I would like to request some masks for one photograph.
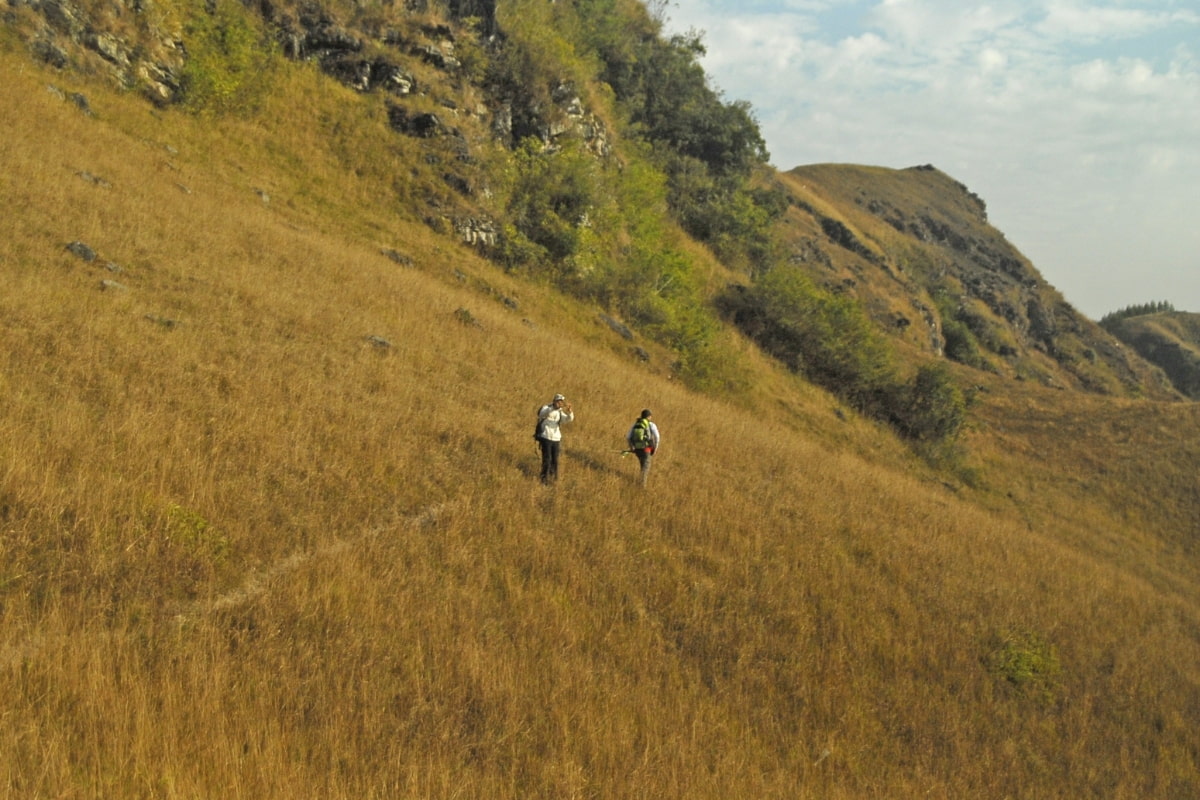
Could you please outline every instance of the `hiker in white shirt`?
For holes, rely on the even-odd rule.
[[[538,412],[539,421],[537,439],[541,452],[541,472],[540,477],[543,484],[553,483],[557,478],[558,466],[562,437],[561,426],[574,420],[573,407],[562,394],[556,394],[551,402],[541,407]]]

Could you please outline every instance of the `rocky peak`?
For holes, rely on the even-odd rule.
[[[884,329],[921,350],[955,359],[976,368],[1055,386],[1116,394],[1174,395],[1174,390],[1158,373],[1099,326],[1076,311],[1005,237],[988,223],[985,203],[965,186],[928,164],[901,170],[845,165],[812,165],[787,172],[785,184],[794,201],[788,238],[799,262],[825,285],[858,298]]]

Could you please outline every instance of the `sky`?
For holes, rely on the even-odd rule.
[[[1132,305],[1167,300],[1179,311],[1200,312],[1200,0],[657,0],[667,33],[701,32],[707,52],[700,62],[724,100],[749,102],[775,165],[780,171],[812,163],[850,163],[899,168],[932,163],[986,201],[989,220],[1078,311],[1093,319]]]

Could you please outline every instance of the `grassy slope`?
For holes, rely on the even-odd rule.
[[[1200,397],[1200,314],[1185,312],[1170,312],[1144,315],[1118,320],[1112,325],[1112,332],[1139,354],[1162,369],[1181,392],[1193,399]]]
[[[455,245],[391,214],[378,184],[351,178],[304,122],[346,112],[353,96],[297,78],[281,106],[254,123],[197,121],[84,86],[98,117],[89,118],[44,88],[62,80],[4,52],[0,107],[12,126],[0,147],[4,231],[0,245],[0,633],[0,788],[13,797],[304,797],[1181,797],[1199,792],[1200,626],[1194,549],[1197,418],[1193,406],[1103,402],[994,382],[972,436],[979,488],[951,490],[911,461],[885,431],[835,417],[829,398],[748,357],[756,389],[735,403],[698,396],[632,363],[590,311],[499,274]],[[581,414],[568,435],[563,480],[555,492],[537,487],[529,421],[535,404],[562,389]],[[649,496],[633,491],[633,464],[614,453],[633,413],[651,405],[666,437]],[[101,258],[89,265],[63,250],[72,239],[91,243]],[[381,246],[412,254],[413,269],[381,257]]]

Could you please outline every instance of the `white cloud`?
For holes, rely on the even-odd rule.
[[[1152,12],[1143,10],[1098,6],[1094,3],[1083,3],[1067,0],[1048,3],[1043,21],[1037,27],[1040,32],[1052,38],[1079,42],[1118,38],[1130,38],[1168,25],[1176,15],[1169,12]]]
[[[1009,59],[1003,52],[993,47],[985,47],[979,52],[978,59],[978,65],[982,73],[986,75],[990,74],[1003,73],[1009,64]]]
[[[825,57],[813,66],[822,70],[821,75],[824,79],[836,81],[855,81],[870,85],[877,82],[895,54],[894,50],[884,39],[873,33],[866,33],[860,36],[843,39],[835,48],[819,51]]]
[[[708,52],[705,62],[706,69],[718,72],[726,67],[753,69],[757,73],[775,75],[802,62],[809,47],[804,32],[803,20],[787,16],[774,15],[730,20],[722,24],[715,34],[705,30],[705,40]],[[744,58],[746,53],[756,53],[760,56],[751,62]]]
[[[885,0],[869,15],[869,22],[883,31],[886,37],[912,49],[914,53],[926,53],[941,61],[957,59],[965,50],[970,50],[980,42],[990,39],[995,33],[1019,19],[1020,11],[1014,4],[1003,2],[979,6],[946,0]]]
[[[1071,70],[1071,82],[1078,89],[1089,92],[1103,91],[1110,86],[1113,80],[1113,73],[1110,63],[1100,60],[1093,60],[1077,66]]]

